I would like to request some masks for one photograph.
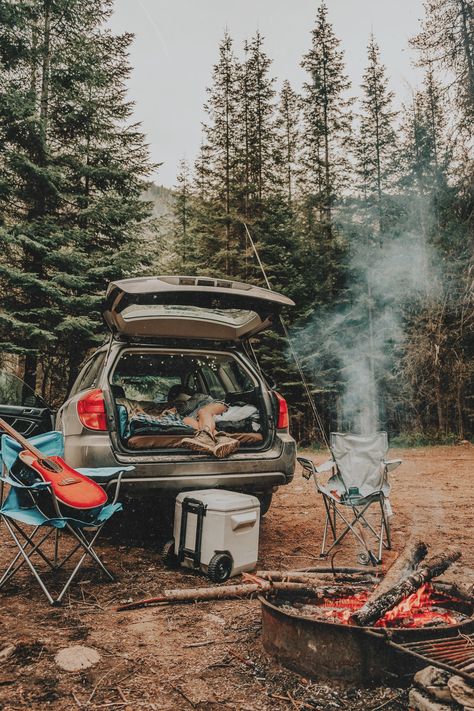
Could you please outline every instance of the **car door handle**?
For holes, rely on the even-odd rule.
[[[24,409],[22,412],[23,415],[32,415],[37,413],[36,409],[32,408],[26,408],[28,409]]]

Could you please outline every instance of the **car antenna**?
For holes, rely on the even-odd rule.
[[[330,451],[330,445],[326,435],[322,420],[311,392],[309,386],[308,382],[303,370],[285,322],[280,313],[279,318],[286,339],[287,339],[292,356],[295,363],[301,380],[304,387],[307,398],[310,405],[315,422],[320,432],[326,446]],[[272,288],[264,266],[261,260],[256,246],[246,223],[242,221],[252,248],[264,278],[267,288],[272,291]],[[252,352],[255,358],[255,353],[252,346]]]

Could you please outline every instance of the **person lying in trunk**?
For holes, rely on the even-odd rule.
[[[219,458],[223,458],[230,455],[239,448],[239,442],[226,434],[217,430],[215,418],[227,411],[228,406],[223,402],[201,393],[189,394],[180,384],[171,387],[168,393],[168,404],[176,408],[184,423],[197,431],[193,437],[182,438],[181,445],[194,451],[211,454]]]

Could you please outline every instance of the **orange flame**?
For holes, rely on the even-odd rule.
[[[422,627],[429,623],[456,624],[456,617],[446,610],[435,609],[435,605],[451,599],[445,596],[440,596],[429,584],[425,584],[414,593],[407,597],[375,623],[375,627],[391,627],[395,626],[410,627]],[[344,624],[350,624],[352,613],[361,608],[368,598],[369,592],[361,592],[350,597],[324,600],[321,605],[324,611],[325,616]]]

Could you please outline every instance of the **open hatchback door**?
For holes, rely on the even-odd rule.
[[[277,320],[283,306],[295,306],[291,299],[270,290],[230,280],[201,277],[175,276],[158,276],[126,279],[110,283],[107,291],[104,318],[113,335],[129,338],[170,338],[203,339],[229,341],[240,341],[271,327]]]

